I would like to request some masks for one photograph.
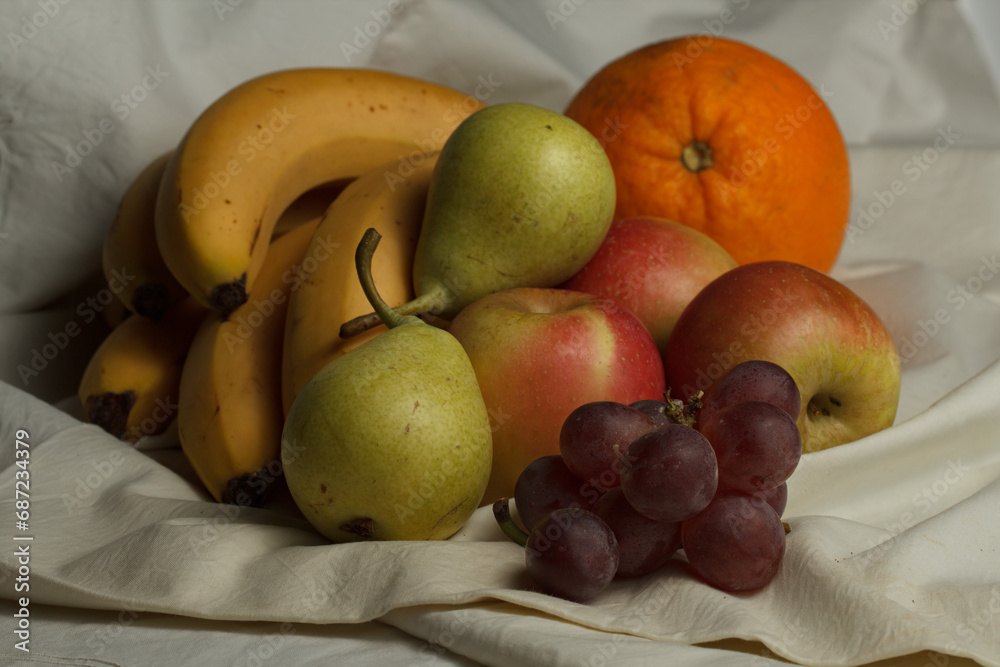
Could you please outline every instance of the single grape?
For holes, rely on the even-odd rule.
[[[739,363],[730,369],[706,391],[702,399],[702,405],[698,412],[696,427],[701,431],[701,426],[720,410],[734,404],[750,400],[755,400],[770,403],[784,410],[794,420],[798,419],[801,403],[801,397],[795,381],[785,369],[777,364],[763,360],[752,360]]]
[[[785,533],[780,518],[769,505],[742,494],[720,494],[700,513],[682,523],[681,530],[683,549],[689,563],[701,578],[718,589],[731,592],[755,590],[769,583],[776,574],[785,550]]]
[[[801,456],[801,436],[795,423],[785,411],[771,404],[760,401],[745,401],[721,409],[702,425],[701,432],[709,441],[714,449],[718,462],[720,487],[751,493],[770,490],[786,481],[794,470]]]
[[[655,521],[644,516],[638,512],[629,504],[620,486],[610,490],[599,499],[593,511],[607,523],[615,535],[619,549],[618,577],[637,577],[646,575],[657,570],[667,563],[680,546],[680,523],[670,523]]]
[[[676,423],[667,413],[667,402],[653,399],[648,399],[631,403],[629,406],[639,411],[648,416],[652,420],[655,427]]]
[[[660,427],[641,435],[628,447],[622,467],[621,485],[628,502],[640,513],[651,519],[666,522],[678,522],[702,511],[712,499],[717,490],[718,472],[715,453],[707,438],[691,427],[675,424]]]
[[[514,499],[517,511],[525,528],[530,531],[540,520],[555,509],[570,507],[580,507],[590,510],[601,494],[599,490],[574,476],[565,464],[560,454],[540,457],[525,467],[516,481],[514,491]]]
[[[641,412],[624,404],[611,401],[597,401],[578,406],[567,418],[562,425],[560,435],[560,452],[566,465],[574,475],[600,489],[606,490],[618,486],[622,455],[635,438],[653,428],[653,421]]]
[[[777,513],[779,517],[783,516],[784,510],[787,503],[787,482],[783,483],[767,491],[755,493],[754,496],[763,500]]]
[[[574,601],[585,602],[603,591],[614,578],[619,565],[619,549],[613,530],[593,512],[579,508],[565,508],[553,511],[540,521],[529,534],[525,548],[526,567],[530,576],[543,592]]]

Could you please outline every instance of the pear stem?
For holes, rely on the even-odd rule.
[[[381,239],[380,233],[375,228],[367,228],[356,250],[355,261],[359,279],[366,297],[373,307],[378,318],[391,329],[401,324],[404,317],[388,306],[378,293],[373,280],[371,265],[374,252]]]
[[[494,502],[492,507],[495,519],[504,533],[513,541],[523,547],[527,545],[528,534],[515,523],[510,513],[508,498],[501,498]]]
[[[417,315],[434,310],[441,302],[444,295],[440,289],[423,294],[414,299],[391,310],[400,316]],[[340,338],[347,339],[365,332],[379,324],[381,316],[376,308],[376,312],[356,317],[342,324],[339,331]]]

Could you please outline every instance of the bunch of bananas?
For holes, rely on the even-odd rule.
[[[436,84],[375,70],[314,68],[281,71],[255,78],[226,93],[197,118],[177,148],[153,160],[126,191],[104,241],[104,272],[136,276],[118,295],[130,315],[115,326],[95,352],[82,376],[78,393],[87,420],[128,441],[161,433],[175,421],[182,450],[206,488],[217,501],[258,506],[281,473],[280,437],[285,415],[298,391],[324,364],[385,330],[384,325],[346,341],[339,338],[339,324],[371,310],[355,273],[354,252],[366,228],[376,227],[384,237],[372,269],[381,294],[391,306],[413,299],[412,264],[435,154],[462,119],[483,106],[477,100]],[[295,204],[311,193],[331,197],[321,217],[305,220]]]

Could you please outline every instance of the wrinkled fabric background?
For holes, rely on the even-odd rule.
[[[31,435],[31,654],[16,651],[12,631],[0,633],[0,660],[7,664],[403,664],[424,665],[777,664],[781,659],[811,665],[1000,663],[1000,397],[1000,199],[1000,112],[990,57],[997,49],[980,3],[906,0],[770,1],[441,0],[321,2],[17,0],[0,6],[0,471],[0,619],[8,627],[17,608],[13,461],[18,428]],[[850,146],[853,187],[852,224],[833,274],[866,299],[890,327],[904,360],[902,395],[896,426],[861,441],[804,457],[789,483],[788,550],[779,575],[764,591],[742,597],[723,594],[692,579],[679,564],[639,581],[617,582],[590,605],[578,605],[528,591],[521,550],[500,534],[488,509],[481,509],[458,535],[446,542],[330,545],[310,528],[287,498],[264,510],[230,508],[209,501],[169,433],[131,448],[76,420],[75,383],[103,332],[92,298],[101,288],[99,245],[123,190],[147,162],[176,143],[198,113],[232,86],[265,71],[298,66],[366,66],[422,77],[495,102],[519,100],[561,110],[583,82],[603,64],[643,44],[685,34],[743,39],[787,61],[823,92]],[[38,374],[19,372],[52,337],[66,342]],[[84,140],[95,147],[76,164],[66,151]],[[57,335],[72,321],[81,333],[66,340]],[[904,189],[887,204],[885,194],[898,179]]]

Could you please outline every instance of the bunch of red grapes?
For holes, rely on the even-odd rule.
[[[707,390],[700,402],[685,406],[672,399],[642,401],[628,405],[607,401],[584,404],[569,415],[560,432],[560,454],[538,458],[520,474],[513,497],[527,535],[525,543],[527,572],[542,591],[572,600],[586,601],[604,590],[614,578],[643,576],[662,568],[680,548],[697,576],[718,589],[734,592],[758,589],[774,578],[785,550],[785,528],[781,520],[787,496],[787,482],[801,456],[801,439],[796,423],[801,401],[795,382],[781,366],[765,361],[748,361],[734,367]],[[509,515],[502,500],[494,507],[502,526]]]

